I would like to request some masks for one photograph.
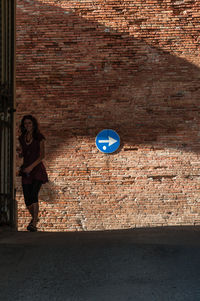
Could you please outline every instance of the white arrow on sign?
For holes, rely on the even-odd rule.
[[[109,147],[110,146],[117,142],[117,140],[109,136],[108,135],[108,140],[100,140],[97,142],[102,143],[109,143]]]

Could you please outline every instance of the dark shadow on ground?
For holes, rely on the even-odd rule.
[[[195,245],[200,247],[200,225],[195,226],[172,226],[140,228],[109,230],[102,231],[58,232],[45,232],[40,231],[33,233],[26,231],[16,231],[10,228],[2,229],[0,232],[0,243],[11,243],[33,245],[53,244],[58,245],[67,244],[71,245],[82,244],[97,245],[118,243],[122,244],[131,243],[138,244],[173,245],[185,245],[183,246]]]
[[[171,228],[141,229],[117,231],[70,233],[36,233],[18,232],[7,235],[0,233],[0,284],[1,296],[3,300],[30,301],[34,300],[43,301],[51,300],[62,301],[108,301],[112,300],[125,301],[135,300],[152,301],[167,301],[171,300],[182,301],[199,301],[200,259],[199,255],[200,247],[199,241],[200,227],[186,227],[169,227]]]

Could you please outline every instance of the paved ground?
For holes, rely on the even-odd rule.
[[[129,230],[121,231],[99,232],[67,233],[57,233],[0,232],[0,300],[31,301],[55,301],[133,301],[200,301],[200,228],[188,228],[166,228]]]

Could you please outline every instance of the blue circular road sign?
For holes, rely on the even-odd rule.
[[[104,129],[106,130],[102,130],[96,137],[96,145],[99,150],[104,153],[112,153],[116,151],[119,148],[120,144],[120,138],[118,134],[113,130],[109,129]]]

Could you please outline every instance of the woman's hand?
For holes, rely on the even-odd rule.
[[[25,173],[28,174],[32,171],[32,167],[30,166],[29,166],[23,169],[24,174]]]

